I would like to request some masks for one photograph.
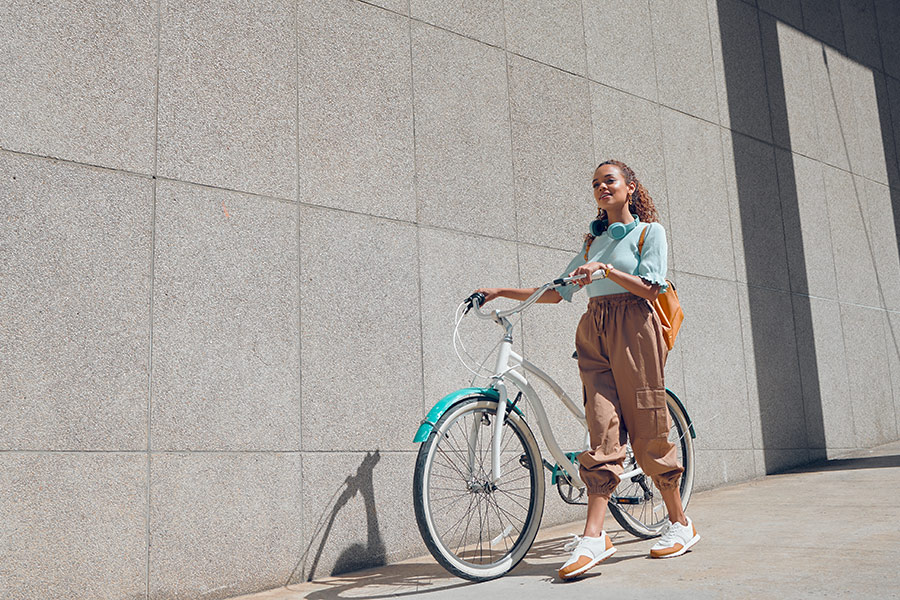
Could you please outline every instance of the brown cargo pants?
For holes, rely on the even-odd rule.
[[[678,464],[676,446],[668,440],[670,418],[666,405],[666,396],[663,373],[667,350],[658,318],[648,301],[630,293],[592,297],[577,329],[576,342],[579,369],[584,388],[585,409],[590,438],[590,450],[579,455],[580,474],[587,487],[588,494],[609,498],[620,481],[628,436],[638,464],[660,489],[675,487],[684,468]]]

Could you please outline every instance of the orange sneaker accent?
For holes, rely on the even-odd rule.
[[[559,579],[566,579],[575,577],[580,574],[574,575],[573,573],[585,567],[585,566],[592,561],[587,557],[581,557],[578,561],[563,569],[559,569],[558,573]]]
[[[662,557],[675,553],[679,551],[683,548],[682,544],[677,543],[672,547],[660,550],[651,550],[650,555],[655,558]]]
[[[599,555],[599,558],[592,558],[588,556],[581,556],[572,564],[565,565],[557,571],[560,580],[571,580],[579,577],[592,568],[605,560],[610,556],[616,552],[616,550],[609,535],[604,533],[604,552]]]

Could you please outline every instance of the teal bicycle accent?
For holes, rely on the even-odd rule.
[[[414,443],[420,443],[426,441],[430,433],[443,414],[450,408],[457,403],[471,397],[482,397],[496,401],[500,398],[497,389],[489,388],[469,387],[457,390],[445,396],[434,405],[418,429],[414,439]],[[508,406],[513,409],[521,415],[523,414],[520,408],[508,400]]]

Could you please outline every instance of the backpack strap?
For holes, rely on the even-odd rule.
[[[645,237],[648,229],[650,228],[650,224],[648,224],[645,228],[644,227],[640,236],[638,245],[639,255],[641,255]]]

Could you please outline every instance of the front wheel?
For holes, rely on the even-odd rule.
[[[625,529],[637,537],[650,538],[660,535],[668,523],[668,514],[660,493],[649,476],[641,473],[636,476],[624,479],[618,485],[609,502],[610,511],[618,523]],[[694,459],[693,440],[687,415],[679,404],[671,395],[667,395],[667,406],[671,421],[668,439],[676,446],[679,462],[684,468],[679,487],[682,505],[686,508],[692,492],[694,472]],[[633,469],[636,464],[629,444],[626,450],[624,468],[626,472]]]
[[[544,503],[544,479],[542,461],[536,440],[522,417],[516,411],[510,411],[505,420],[501,440],[501,477],[494,482],[491,472],[491,452],[497,401],[480,397],[465,400],[451,407],[439,420],[425,442],[420,446],[415,469],[413,491],[416,520],[424,542],[438,563],[456,576],[475,581],[483,581],[504,575],[519,563],[532,545],[539,527]]]

